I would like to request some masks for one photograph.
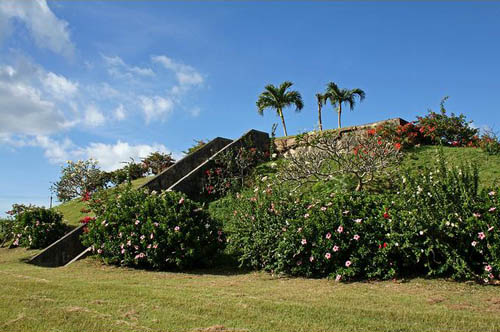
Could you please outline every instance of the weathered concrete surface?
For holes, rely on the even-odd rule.
[[[206,171],[214,167],[216,158],[221,154],[230,151],[237,151],[240,147],[249,148],[254,147],[261,151],[268,151],[270,142],[269,136],[267,133],[255,130],[251,130],[213,155],[207,160],[170,187],[168,190],[178,191],[184,193],[189,197],[196,200],[200,195],[203,188],[203,180]]]
[[[365,129],[374,128],[380,125],[385,124],[403,125],[409,123],[406,120],[399,118],[390,119],[371,123],[360,125],[341,128],[339,132],[341,135],[348,132],[351,132]],[[296,147],[296,142],[295,137],[291,136],[293,137],[276,138],[274,142],[276,151],[283,153],[287,151]],[[337,130],[336,128],[331,130]]]
[[[87,248],[80,242],[80,237],[83,233],[84,225],[81,225],[67,234],[46,248],[41,252],[30,260],[29,263],[40,266],[51,267],[56,267],[65,265],[77,256],[83,252]]]
[[[217,152],[232,142],[232,140],[224,138],[217,137],[198,150],[186,156],[141,186],[141,188],[146,188],[157,191],[164,190],[169,188],[190,172],[208,159]]]

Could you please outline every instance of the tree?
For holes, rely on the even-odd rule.
[[[168,154],[159,152],[153,152],[142,160],[145,165],[146,169],[151,171],[155,175],[159,174],[165,169],[169,167],[175,163],[175,161],[172,157],[171,153]]]
[[[90,194],[101,188],[105,187],[106,185],[103,175],[103,172],[99,169],[97,160],[90,159],[88,160],[80,160],[76,162],[68,161],[66,166],[63,166],[61,170],[61,177],[59,181],[53,184],[51,190],[56,194],[58,199],[64,202],[80,196],[85,196]]]
[[[297,183],[299,187],[306,182],[324,182],[334,180],[337,176],[346,175],[352,177],[356,183],[356,191],[360,191],[367,184],[390,175],[398,170],[396,166],[400,163],[402,156],[400,150],[401,144],[384,139],[371,130],[362,132],[346,133],[341,135],[337,132],[319,132],[297,136],[298,147],[286,153],[284,166],[280,170],[280,179]]]
[[[327,95],[318,93],[315,95],[318,107],[318,111],[319,129],[321,131],[323,130],[322,125],[322,116],[321,114],[322,110],[322,106],[325,105],[327,98],[326,100],[326,96]]]
[[[333,82],[327,83],[327,90],[325,94],[326,99],[330,100],[333,107],[337,106],[338,120],[338,128],[341,129],[341,123],[342,103],[348,103],[352,111],[355,105],[355,98],[359,97],[360,101],[363,101],[365,97],[365,92],[362,90],[357,88],[352,90],[346,89],[341,89]]]
[[[256,103],[259,115],[263,115],[263,111],[268,108],[271,108],[276,110],[278,116],[280,116],[283,125],[284,135],[288,137],[283,112],[284,108],[294,105],[296,107],[295,111],[298,112],[303,108],[303,101],[300,93],[294,90],[290,91],[286,91],[294,84],[291,82],[285,80],[278,88],[271,84],[265,86],[265,91],[260,94]]]

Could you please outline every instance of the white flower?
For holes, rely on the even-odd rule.
[[[418,233],[422,236],[424,233],[425,232],[421,231]]]

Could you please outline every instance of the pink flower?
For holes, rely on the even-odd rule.
[[[312,256],[311,255],[309,259],[311,263],[312,262],[314,261],[314,257]]]
[[[483,233],[485,232],[479,232],[478,234],[478,238],[481,240],[482,240],[487,236]]]
[[[338,233],[342,233],[344,229],[343,226],[339,226],[337,230]]]
[[[302,245],[306,245],[307,244],[307,240],[306,239],[302,239],[301,242]]]
[[[98,249],[97,252],[99,254],[103,253],[102,252],[102,249]]]
[[[179,232],[180,231],[180,227],[179,226],[175,226],[174,230],[175,232]]]
[[[178,203],[181,204],[185,203],[184,202],[184,197],[182,197],[179,201]]]
[[[307,213],[304,215],[304,218],[307,218],[305,219],[309,218],[310,215]]]
[[[488,228],[488,232],[492,231],[494,228],[494,226],[492,226]]]
[[[150,239],[153,239],[154,238],[154,234],[152,232],[150,235]]]
[[[487,194],[490,196],[493,196],[497,193],[495,191],[491,191]]]
[[[127,246],[131,246],[131,240],[128,240],[127,242]]]
[[[156,227],[160,226],[159,225],[159,223],[156,222],[152,224],[155,226]]]
[[[297,261],[296,265],[297,263],[297,267],[298,266],[302,265],[302,261],[300,260],[298,261]]]
[[[496,209],[496,207],[492,207],[488,210],[490,212],[494,212]]]
[[[485,271],[490,272],[492,271],[492,269],[491,265],[487,265],[485,268]]]
[[[490,272],[489,277],[490,279],[494,279],[494,275],[491,273]]]
[[[138,225],[140,222],[141,221],[137,220],[135,221],[135,225]]]
[[[478,242],[474,241],[470,244],[474,247],[478,244],[476,243]]]
[[[326,253],[325,256],[325,258],[329,260],[331,258],[331,254],[330,253]]]
[[[147,249],[150,249],[151,248],[151,244],[148,244]]]
[[[324,207],[319,208],[322,210],[320,211],[326,211],[327,208],[323,206]]]
[[[473,213],[473,216],[477,218],[481,217],[481,214],[479,213]]]
[[[328,232],[325,237],[326,239],[330,239],[331,238],[331,234],[332,233]]]
[[[354,235],[353,239],[357,241],[357,239],[358,241],[360,237],[357,233],[356,235]]]
[[[348,267],[352,264],[352,262],[348,260],[348,261],[345,262],[345,266]]]
[[[333,248],[333,251],[336,252],[339,250],[339,247],[335,245]]]
[[[338,283],[341,279],[343,277],[339,274],[338,274],[335,279]]]
[[[158,244],[156,242],[153,246],[154,249],[157,249],[158,248]]]
[[[362,221],[362,219],[360,218],[353,220],[357,223],[361,223]]]
[[[297,231],[299,234],[302,230],[302,227],[299,227]]]
[[[124,254],[125,253],[125,249],[122,249],[121,252],[121,254]]]
[[[145,239],[145,235],[141,235],[140,238],[141,241]]]

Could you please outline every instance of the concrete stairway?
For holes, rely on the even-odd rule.
[[[214,139],[195,152],[182,158],[173,165],[156,176],[141,186],[141,188],[146,188],[152,191],[171,190],[182,192],[192,199],[197,199],[201,193],[202,187],[204,172],[212,167],[218,154],[228,151],[235,151],[243,146],[247,148],[254,147],[261,150],[267,150],[269,147],[269,134],[254,130],[250,130],[238,139],[234,140],[218,137]],[[90,250],[81,244],[80,237],[83,232],[83,224],[64,236],[31,259],[30,263],[37,265],[50,267],[65,266],[89,254]]]

